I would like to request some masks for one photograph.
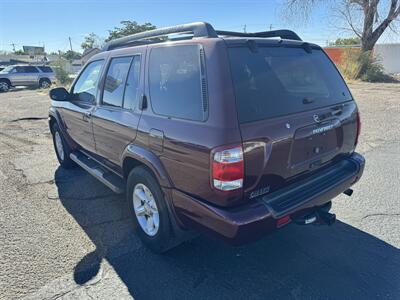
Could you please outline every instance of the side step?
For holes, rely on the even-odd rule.
[[[84,154],[80,152],[75,152],[70,154],[70,158],[81,167],[108,187],[115,193],[120,194],[125,191],[125,185],[124,180],[117,175],[112,172],[108,170],[92,159],[91,159]]]

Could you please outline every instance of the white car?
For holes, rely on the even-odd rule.
[[[41,88],[49,88],[56,79],[55,74],[52,68],[48,66],[40,66],[20,65],[15,66],[9,66],[0,71],[0,91],[7,92],[11,87],[20,86],[35,86]]]

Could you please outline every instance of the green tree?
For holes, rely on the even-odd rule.
[[[62,53],[62,57],[64,57],[66,59],[70,60],[77,59],[81,58],[81,54],[78,52],[73,51],[69,50],[64,53]]]
[[[82,42],[81,47],[83,50],[94,48],[100,48],[103,46],[104,42],[104,40],[94,33],[93,32],[84,37],[84,42]]]
[[[361,43],[361,39],[358,37],[354,37],[350,38],[340,38],[336,39],[336,41],[332,44],[335,45],[345,46],[348,45],[360,45]]]
[[[114,27],[114,29],[109,31],[109,35],[105,41],[107,42],[111,40],[130,35],[150,30],[156,29],[156,26],[148,22],[147,22],[143,24],[139,24],[135,21],[121,21],[122,27]]]
[[[22,50],[17,50],[13,52],[15,53],[14,54],[18,55],[22,55],[27,54]]]

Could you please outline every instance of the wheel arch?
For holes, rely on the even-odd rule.
[[[139,166],[143,166],[147,168],[155,177],[158,181],[161,187],[172,188],[173,186],[171,181],[162,163],[158,157],[152,152],[148,150],[138,146],[130,144],[132,145],[128,145],[124,152],[122,162],[122,168],[124,177],[127,178],[131,170],[135,167]]]
[[[9,78],[0,78],[0,83],[1,81],[6,82],[11,86],[12,86],[12,84]]]

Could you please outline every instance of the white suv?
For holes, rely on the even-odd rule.
[[[47,66],[38,66],[20,65],[15,66],[11,66],[7,67],[0,72],[0,91],[6,92],[13,86],[36,86],[42,88],[49,88],[54,81],[55,83],[55,74],[51,67]]]

